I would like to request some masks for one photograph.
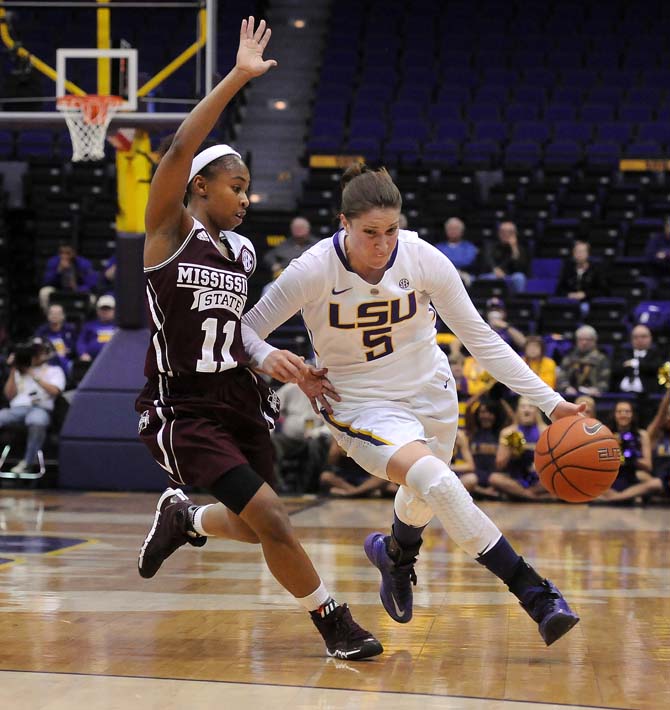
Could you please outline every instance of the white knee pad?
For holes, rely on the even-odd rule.
[[[399,520],[407,525],[419,528],[428,524],[434,515],[432,509],[427,505],[425,501],[421,500],[414,491],[403,485],[399,487],[394,500],[394,510]]]
[[[470,554],[476,557],[482,554],[493,546],[501,536],[501,532],[494,524],[474,503],[471,497],[457,477],[443,461],[433,456],[425,456],[413,464],[406,474],[406,483],[432,510],[439,519],[448,534],[456,543]]]

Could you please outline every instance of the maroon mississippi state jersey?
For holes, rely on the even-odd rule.
[[[193,228],[175,254],[157,266],[145,268],[147,302],[150,316],[151,338],[145,364],[145,376],[155,379],[160,373],[169,377],[200,373],[220,373],[249,362],[242,343],[240,320],[247,300],[247,280],[256,267],[255,249],[248,239],[234,232],[222,232],[221,237],[226,239],[233,254],[233,259],[226,258],[201,223],[194,219]]]

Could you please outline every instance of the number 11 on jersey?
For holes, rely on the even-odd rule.
[[[210,373],[221,372],[235,367],[237,363],[230,354],[230,348],[233,342],[235,330],[236,322],[232,320],[227,321],[223,327],[224,340],[221,349],[221,360],[214,360],[214,350],[217,338],[218,322],[216,318],[207,318],[202,324],[201,328],[205,333],[202,349],[201,358],[197,360],[196,371],[199,372]]]

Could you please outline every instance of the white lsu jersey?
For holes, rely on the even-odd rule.
[[[243,335],[245,346],[254,361],[260,364],[273,348],[259,341],[301,309],[319,364],[328,368],[328,376],[343,400],[337,409],[374,400],[411,401],[412,395],[440,371],[448,379],[451,374],[447,358],[436,344],[435,311],[484,367],[497,379],[515,391],[526,396],[548,414],[562,398],[537,377],[508,345],[496,335],[475,309],[453,264],[437,249],[420,238],[415,232],[400,229],[397,243],[380,283],[371,284],[354,272],[348,264],[343,243],[345,233],[341,230],[330,239],[325,239],[291,262],[254,308],[243,317]]]

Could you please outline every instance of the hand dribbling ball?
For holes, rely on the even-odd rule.
[[[562,418],[545,429],[537,443],[534,456],[536,470],[542,484],[548,491],[564,501],[577,503],[592,500],[610,488],[617,476],[619,470],[621,453],[619,441],[605,425],[595,419],[581,416],[572,416]]]

